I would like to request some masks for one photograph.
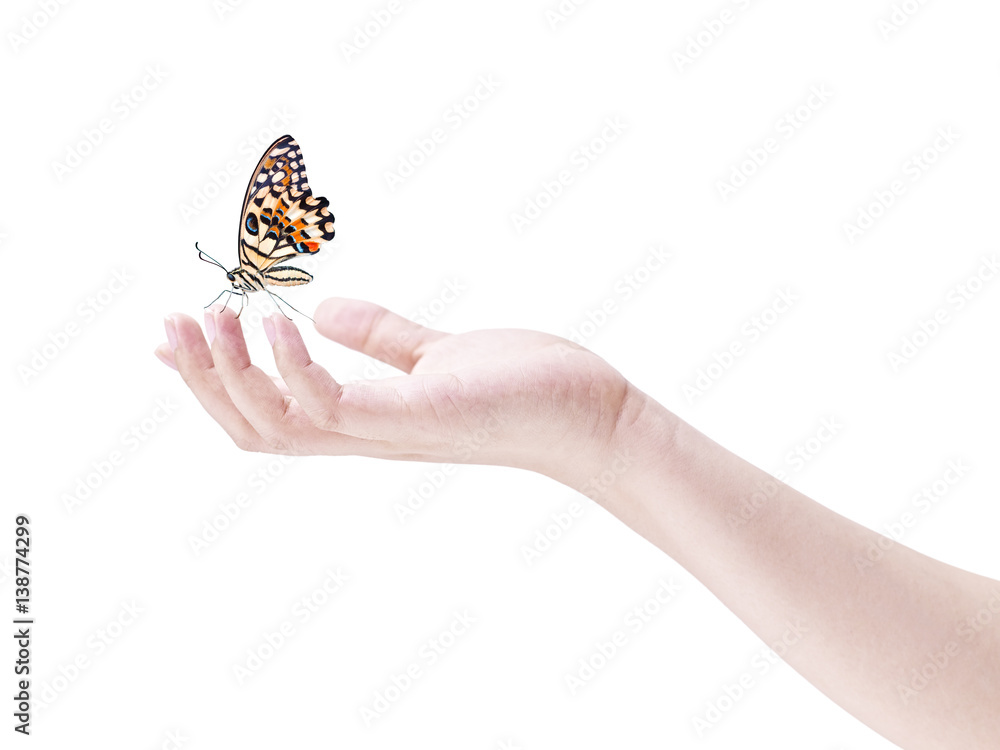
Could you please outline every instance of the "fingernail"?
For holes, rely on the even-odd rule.
[[[175,324],[171,317],[164,317],[164,325],[167,338],[171,350],[175,350],[177,345],[177,338]]]
[[[176,365],[158,349],[153,352],[162,363],[175,370],[177,370]]]
[[[270,345],[273,347],[275,340],[275,330],[274,323],[270,315],[262,318],[262,326]]]
[[[206,334],[209,344],[211,345],[214,339],[216,331],[215,316],[214,310],[210,310],[205,313],[205,326]]]

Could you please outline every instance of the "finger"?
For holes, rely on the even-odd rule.
[[[214,308],[206,312],[206,326],[214,329],[211,353],[221,381],[235,406],[247,421],[267,444],[277,450],[292,447],[287,445],[288,411],[289,402],[276,386],[272,378],[251,362],[241,326],[234,312],[228,309],[220,310]]]
[[[161,343],[154,351],[155,356],[163,363],[172,369],[177,370],[172,349],[168,343]]]
[[[254,451],[264,450],[263,442],[258,434],[240,412],[229,396],[217,372],[210,349],[197,322],[188,316],[176,313],[167,318],[166,323],[168,339],[173,342],[172,360],[185,382],[206,411],[226,432],[241,449]]]
[[[221,378],[208,345],[198,324],[187,315],[173,314],[166,321],[168,339],[175,345],[171,357],[185,381],[206,410],[230,436],[238,447],[246,451],[273,452],[277,449],[262,438],[233,402]],[[297,423],[309,425],[311,434],[306,436],[314,441],[302,452],[347,455],[395,456],[395,452],[379,444],[333,433],[324,433],[311,425],[305,416],[292,402],[288,410],[295,415]],[[279,378],[270,378],[285,397],[288,389]],[[405,458],[418,458],[407,456],[396,456]]]
[[[317,330],[325,336],[348,347],[409,373],[428,345],[448,335],[415,323],[373,303],[365,301],[331,297],[320,304],[315,314]]]
[[[423,376],[391,378],[375,382],[339,383],[321,366],[312,360],[295,324],[283,316],[276,314],[265,320],[264,327],[273,348],[277,367],[295,399],[314,425],[320,429],[391,444],[398,450],[427,449],[427,437],[420,432],[426,424],[425,415],[426,390],[430,381]]]
[[[354,436],[319,429],[291,395],[283,394],[273,378],[251,363],[239,321],[232,310],[213,310],[209,319],[214,320],[215,334],[212,346],[212,352],[220,378],[234,404],[258,434],[268,450],[281,453],[342,455],[347,454],[370,455],[384,455],[380,446]]]
[[[273,350],[277,368],[293,396],[314,425],[323,430],[338,431],[339,425],[336,414],[342,388],[324,368],[312,360],[295,324],[283,316],[273,315],[264,319],[262,324]]]

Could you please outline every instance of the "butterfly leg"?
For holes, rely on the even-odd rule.
[[[240,309],[236,316],[237,321],[239,319],[247,304],[247,297],[246,293],[240,293],[239,296],[241,296],[241,304]]]
[[[314,323],[316,322],[309,316],[303,313],[278,295],[271,292],[265,286],[264,290],[275,300],[275,303],[278,308],[287,319],[291,320],[290,316],[285,313],[278,304],[276,300],[280,300],[285,303],[288,307],[312,321]]]

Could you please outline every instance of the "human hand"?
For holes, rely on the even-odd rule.
[[[324,301],[315,312],[316,328],[324,336],[402,370],[406,375],[381,380],[337,383],[324,368],[312,360],[295,325],[279,314],[263,321],[281,378],[272,378],[250,361],[241,327],[232,310],[216,307],[205,313],[209,344],[195,320],[178,312],[165,319],[168,342],[157,347],[156,356],[179,372],[205,409],[243,450],[290,454],[359,455],[403,460],[504,465],[534,470],[575,487],[608,463],[621,437],[621,428],[641,412],[644,395],[599,356],[562,338],[536,331],[505,329],[449,334],[426,328],[369,302],[336,298]]]

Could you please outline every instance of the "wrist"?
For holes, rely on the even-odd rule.
[[[663,406],[628,382],[614,422],[603,439],[580,446],[570,462],[549,476],[575,489],[622,518],[621,508],[632,488],[642,483],[649,472],[670,463],[678,429],[683,422]]]

